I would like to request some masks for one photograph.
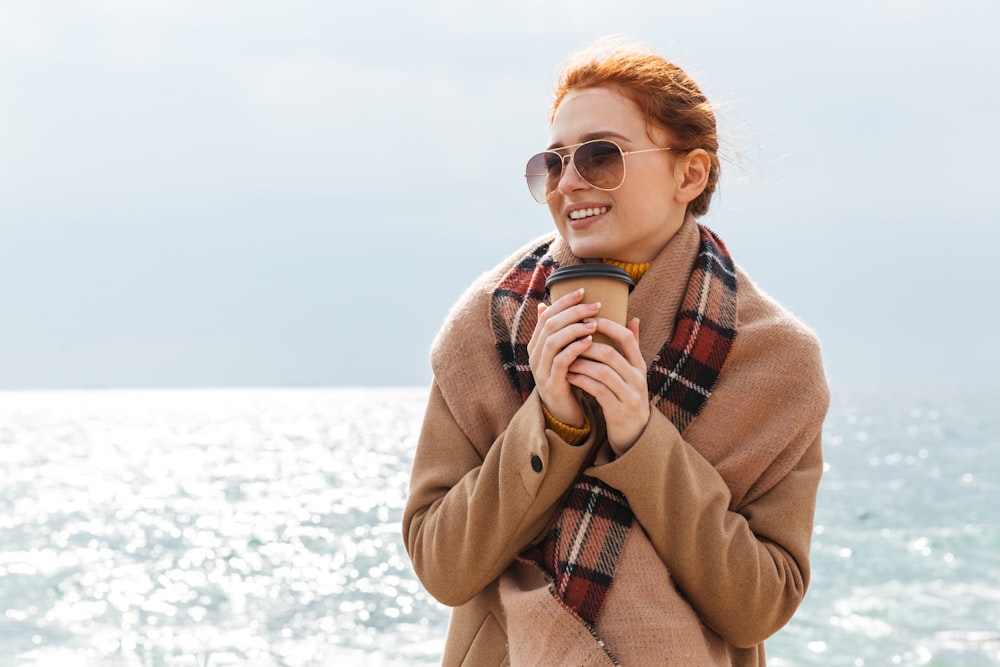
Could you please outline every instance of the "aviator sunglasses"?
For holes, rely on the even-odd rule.
[[[568,162],[572,163],[578,174],[588,185],[603,191],[612,191],[618,188],[625,182],[625,157],[629,155],[666,150],[672,150],[668,147],[647,149],[632,151],[625,151],[614,141],[599,139],[563,147],[556,150],[546,150],[531,157],[527,163],[525,176],[529,190],[537,203],[546,203],[557,188]],[[567,151],[574,148],[577,150],[563,154],[557,151]]]

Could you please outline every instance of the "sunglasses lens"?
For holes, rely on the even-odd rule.
[[[624,157],[620,148],[614,143],[602,140],[598,140],[585,143],[578,148],[573,157],[574,164],[581,177],[591,185],[601,190],[613,190],[622,185],[624,178]]]
[[[580,177],[593,187],[603,190],[613,190],[621,186],[624,180],[624,156],[617,144],[604,140],[595,140],[581,144],[572,155],[572,163]],[[532,195],[537,202],[546,204],[552,192],[558,187],[565,163],[563,155],[554,151],[545,151],[532,157],[528,162],[526,168],[526,181]]]
[[[525,175],[528,187],[534,199],[540,203],[544,203],[548,200],[548,196],[557,186],[562,172],[563,160],[559,154],[552,151],[546,151],[533,156],[527,163]]]

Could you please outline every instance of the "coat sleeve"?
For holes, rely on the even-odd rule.
[[[759,644],[785,624],[801,602],[808,583],[810,546],[816,493],[822,470],[820,433],[812,433],[795,467],[763,495],[733,510],[730,490],[720,473],[686,441],[668,419],[654,409],[648,427],[632,449],[615,461],[586,471],[622,491],[675,582],[708,627],[737,647],[746,648]]]
[[[425,587],[437,600],[452,607],[466,603],[509,567],[516,554],[539,535],[553,515],[559,501],[582,468],[593,445],[593,436],[578,446],[570,445],[546,428],[538,394],[533,392],[483,458],[456,422],[437,383],[433,383],[412,469],[409,493],[402,521],[403,538],[415,572]]]

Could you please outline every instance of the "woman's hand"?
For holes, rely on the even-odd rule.
[[[567,378],[570,366],[587,350],[593,345],[591,336],[598,328],[595,316],[599,308],[597,304],[582,304],[583,292],[578,290],[565,295],[550,306],[538,304],[538,321],[527,347],[530,367],[542,402],[553,417],[569,426],[582,426],[585,422],[585,414]]]
[[[601,406],[606,423],[609,442],[616,455],[621,456],[636,442],[648,423],[650,412],[646,375],[647,370],[639,348],[639,319],[634,319],[625,327],[604,318],[596,318],[597,330],[617,343],[622,352],[609,345],[593,342],[570,364],[566,376],[567,382],[585,391],[596,399]]]

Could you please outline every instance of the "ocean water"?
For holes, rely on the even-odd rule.
[[[309,665],[392,666],[438,664],[449,611],[427,596],[412,573],[398,529],[426,393],[423,388],[0,392],[0,667]],[[768,642],[769,664],[777,667],[803,665],[917,665],[982,667],[1000,664],[1000,392],[841,391],[836,391],[825,430],[827,469],[820,490],[813,549],[813,580],[808,596],[793,621]]]

